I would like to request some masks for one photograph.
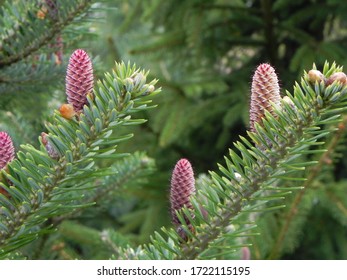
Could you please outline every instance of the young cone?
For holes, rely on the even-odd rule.
[[[85,104],[87,104],[87,95],[92,92],[94,83],[93,69],[91,59],[85,51],[81,49],[78,49],[74,51],[69,60],[66,77],[66,91],[68,103],[72,105],[75,111],[76,112],[80,112]]]
[[[5,132],[0,132],[0,169],[2,169],[6,167],[7,163],[11,162],[14,159],[15,155],[14,148],[11,137]]]
[[[11,137],[5,132],[0,132],[0,170],[6,168],[7,164],[13,160],[15,156],[14,146],[13,145]],[[0,194],[2,194],[6,196],[8,196],[8,192],[1,187],[0,188]],[[2,179],[2,175],[0,172],[0,182]]]
[[[265,63],[258,66],[253,77],[252,81],[251,94],[250,117],[250,130],[254,132],[255,130],[255,123],[261,124],[261,119],[265,116],[264,112],[266,110],[273,114],[273,110],[270,101],[279,106],[281,98],[280,93],[280,89],[277,76],[274,69],[271,65]]]
[[[171,209],[171,213],[173,224],[177,227],[177,231],[184,240],[187,240],[187,235],[181,227],[181,223],[178,218],[176,212],[182,209],[184,206],[188,208],[192,209],[193,207],[190,201],[191,196],[195,194],[195,182],[194,175],[192,167],[190,163],[187,159],[181,159],[176,164],[172,174],[171,182],[170,197]],[[189,219],[186,218],[186,222],[189,227]]]

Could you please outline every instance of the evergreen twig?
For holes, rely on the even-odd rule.
[[[288,211],[284,219],[283,223],[275,240],[274,246],[273,246],[268,258],[271,259],[276,259],[280,256],[281,250],[291,224],[297,215],[299,215],[298,207],[307,191],[313,187],[313,182],[316,180],[317,176],[327,162],[330,162],[332,157],[339,142],[344,135],[346,130],[347,122],[347,116],[344,116],[342,121],[337,125],[338,130],[334,135],[327,146],[326,151],[321,156],[318,162],[318,164],[311,168],[309,172],[306,180],[303,185],[303,189],[296,194],[294,199],[290,206]]]
[[[50,28],[45,28],[44,32],[39,33],[39,37],[31,37],[31,43],[21,47],[20,51],[13,53],[0,59],[0,68],[7,66],[20,61],[25,58],[32,54],[47,44],[67,26],[71,24],[76,18],[87,11],[91,5],[93,1],[91,0],[80,0],[75,2],[77,5],[70,9],[63,19],[55,22],[48,27]],[[33,31],[32,36],[38,36]]]

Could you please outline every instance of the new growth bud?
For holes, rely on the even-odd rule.
[[[265,110],[269,111],[272,114],[274,114],[270,101],[276,105],[276,106],[280,106],[281,97],[280,94],[280,89],[277,76],[274,69],[271,65],[265,63],[258,66],[253,77],[252,82],[251,93],[250,116],[250,130],[254,132],[255,130],[255,123],[261,124],[261,120],[265,115]]]
[[[140,88],[146,83],[146,79],[145,75],[142,75],[144,74],[140,72],[136,74],[133,79],[134,81],[134,83],[135,87],[139,87]]]
[[[63,104],[59,109],[59,111],[62,117],[66,118],[67,119],[71,119],[75,116],[76,112],[74,110],[73,106],[70,104]]]
[[[72,105],[75,112],[78,113],[82,110],[84,105],[87,104],[87,96],[93,89],[94,84],[94,80],[92,64],[91,59],[85,51],[81,49],[78,49],[74,51],[69,60],[66,77],[66,91],[68,103]]]
[[[314,84],[316,82],[320,82],[325,80],[325,77],[320,71],[313,69],[308,72],[308,80],[312,83]]]
[[[333,74],[328,78],[328,79],[326,83],[327,86],[331,84],[336,81],[341,84],[346,85],[347,83],[347,77],[345,73],[341,72],[337,72]]]
[[[171,182],[170,197],[171,209],[171,213],[173,224],[177,227],[177,231],[181,237],[185,240],[187,240],[187,235],[181,226],[181,223],[177,216],[177,211],[181,210],[183,207],[187,207],[188,209],[192,209],[193,207],[190,200],[192,195],[194,195],[196,191],[195,188],[195,182],[194,175],[192,167],[190,163],[187,159],[181,159],[176,164],[172,174]],[[190,223],[188,218],[185,219],[187,225],[190,226]],[[192,230],[192,228],[189,229]]]
[[[134,80],[131,78],[129,77],[125,79],[124,82],[125,87],[126,91],[131,92],[134,88]]]

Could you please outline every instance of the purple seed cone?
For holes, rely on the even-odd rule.
[[[280,89],[278,79],[274,69],[271,65],[265,63],[258,66],[253,77],[252,82],[251,93],[250,116],[250,130],[254,132],[255,130],[255,123],[261,124],[261,120],[265,115],[265,110],[266,110],[273,114],[272,106],[269,101],[270,101],[277,105],[280,105],[281,96],[280,95]]]
[[[177,226],[182,225],[177,217],[176,212],[181,209],[185,206],[188,208],[192,209],[193,207],[190,201],[190,197],[195,193],[195,182],[194,175],[192,167],[190,163],[187,159],[180,159],[177,163],[173,171],[171,181],[170,199],[171,207],[171,214],[173,223]],[[189,226],[189,222],[187,219],[187,223]]]
[[[3,169],[7,164],[8,163],[14,159],[15,155],[14,147],[12,141],[11,137],[5,132],[0,132],[0,169]]]
[[[74,51],[69,60],[66,77],[66,91],[68,103],[71,104],[76,112],[80,112],[85,104],[87,104],[87,95],[92,92],[94,83],[93,69],[91,59],[85,51],[81,49],[78,49]]]

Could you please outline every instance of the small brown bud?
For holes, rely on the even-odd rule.
[[[308,72],[308,80],[312,83],[324,81],[325,79],[324,75],[320,72],[321,71],[316,70],[313,69]]]
[[[346,125],[342,122],[338,124],[338,129],[341,130],[345,130],[346,129]]]
[[[336,81],[344,85],[346,85],[347,83],[347,77],[345,73],[341,72],[337,72],[333,74],[328,78],[328,79],[326,83],[327,86],[331,84]]]
[[[42,8],[38,10],[36,14],[37,18],[41,20],[45,19],[48,11],[46,7],[42,7]]]
[[[63,104],[60,108],[59,110],[62,117],[66,118],[67,119],[71,119],[75,116],[76,112],[74,110],[73,106],[70,104]]]

